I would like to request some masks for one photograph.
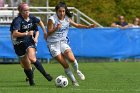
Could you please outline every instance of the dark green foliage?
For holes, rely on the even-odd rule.
[[[54,6],[60,1],[65,1],[68,6],[73,6],[80,10],[81,11],[86,14],[90,17],[104,26],[110,26],[111,23],[116,20],[118,15],[124,15],[126,18],[128,22],[132,22],[132,19],[137,16],[138,17],[140,17],[139,12],[140,14],[140,8],[139,10],[140,5],[140,1],[138,0],[49,0],[49,4],[50,6]],[[46,6],[46,0],[30,0],[32,5],[35,6]]]

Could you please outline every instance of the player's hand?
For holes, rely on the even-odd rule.
[[[62,24],[58,23],[54,29],[53,28],[53,32],[57,31],[58,30],[62,27]]]
[[[56,28],[59,29],[62,27],[62,24],[58,23],[60,24],[57,24]]]
[[[33,36],[34,31],[29,31],[27,35],[32,35]]]

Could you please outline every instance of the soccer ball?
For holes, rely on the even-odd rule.
[[[62,75],[58,76],[55,80],[55,85],[58,87],[66,87],[68,84],[68,80],[65,76]]]

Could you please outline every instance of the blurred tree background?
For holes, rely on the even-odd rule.
[[[93,19],[99,23],[104,26],[110,26],[110,24],[116,20],[117,20],[118,15],[124,15],[126,17],[126,21],[130,22],[131,23],[133,18],[136,17],[140,17],[140,0],[49,0],[49,6],[54,7],[58,2],[63,1],[68,5],[66,6],[73,7],[74,7],[78,9],[84,13],[88,16]],[[41,6],[39,7],[44,6],[45,8],[46,4],[46,0],[30,0],[30,4],[33,6]]]

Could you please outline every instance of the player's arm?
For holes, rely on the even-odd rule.
[[[38,23],[42,29],[44,33],[44,37],[46,40],[47,36],[47,32],[43,22],[40,20],[40,22]]]
[[[38,42],[39,32],[40,31],[36,31],[34,39],[34,42],[37,43]]]
[[[92,28],[97,26],[95,24],[87,25],[89,26],[85,25],[76,23],[70,19],[69,20],[71,25],[77,28]]]
[[[62,25],[61,24],[57,24],[57,26],[55,28],[53,22],[50,18],[48,21],[47,27],[48,31],[48,36],[55,32],[57,29],[61,28]]]
[[[31,33],[27,31],[25,32],[21,32],[17,31],[20,30],[21,24],[20,25],[21,21],[15,19],[14,21],[13,19],[12,26],[10,29],[10,30],[12,33],[12,37],[17,38],[17,37],[21,37],[29,35],[31,35]]]
[[[32,34],[28,32],[20,33],[22,32],[18,32],[18,30],[14,30],[12,34],[12,36],[16,38],[17,37],[21,37],[29,35],[30,35]]]
[[[39,35],[39,31],[36,31],[36,33],[35,38],[38,39]]]
[[[35,25],[35,33],[34,42],[37,43],[38,42],[39,32],[38,27],[39,26]]]

